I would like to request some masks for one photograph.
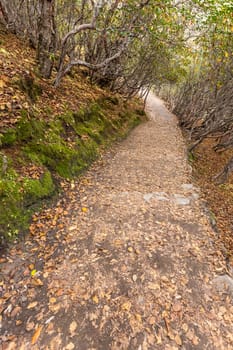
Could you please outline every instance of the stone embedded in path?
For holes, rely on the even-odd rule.
[[[194,186],[192,185],[194,184],[183,184],[181,187],[185,190],[195,190]]]
[[[190,197],[186,197],[178,194],[174,194],[173,201],[175,204],[180,205],[189,205],[191,201]]]
[[[146,202],[150,202],[151,199],[154,198],[160,201],[168,201],[169,199],[166,193],[164,192],[155,192],[151,193],[145,193],[143,197]]]
[[[213,281],[213,284],[216,290],[221,293],[225,293],[228,294],[233,297],[233,278],[228,275],[224,274],[226,275],[217,276]]]

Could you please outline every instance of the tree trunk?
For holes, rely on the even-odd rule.
[[[55,17],[55,0],[39,0],[40,14],[38,20],[38,37],[37,54],[37,58],[39,66],[39,70],[42,77],[46,78],[50,78],[52,71],[54,58],[53,56],[55,52],[56,46],[56,29],[54,15]]]
[[[0,19],[2,23],[6,26],[7,30],[15,34],[16,33],[15,28],[15,15],[12,10],[11,5],[5,0],[0,0]]]

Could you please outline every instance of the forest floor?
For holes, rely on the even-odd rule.
[[[175,118],[154,95],[150,95],[147,104],[147,110],[150,120],[134,129],[126,140],[113,147],[77,182],[73,181],[55,207],[46,210],[33,220],[30,237],[26,237],[24,241],[10,248],[3,261],[3,281],[0,286],[4,293],[4,303],[1,332],[1,349],[80,350],[118,350],[122,349],[139,350],[155,349],[168,350],[188,349],[211,350],[232,349],[233,337],[233,311],[232,298],[233,286],[221,244],[216,242],[216,234],[211,228],[199,190],[192,182],[190,166],[187,161],[186,147]]]
[[[203,197],[207,202],[211,217],[213,227],[216,231],[219,242],[223,242],[225,247],[225,253],[229,260],[233,260],[233,174],[230,175],[228,180],[225,184],[217,185],[215,182],[214,177],[222,171],[233,155],[232,149],[225,150],[224,152],[219,153],[214,151],[214,147],[217,143],[218,139],[210,138],[203,141],[197,148],[194,155],[193,166],[193,175],[199,187],[201,188]]]

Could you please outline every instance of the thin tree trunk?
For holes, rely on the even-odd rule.
[[[38,37],[37,54],[37,58],[39,65],[39,70],[43,78],[50,78],[52,72],[53,64],[53,56],[55,52],[56,46],[56,29],[54,16],[55,14],[55,0],[39,0],[40,12],[38,23]]]

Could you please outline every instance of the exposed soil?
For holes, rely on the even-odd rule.
[[[0,287],[3,294],[1,301],[2,349],[34,349],[125,350],[150,350],[154,349],[169,350],[188,349],[231,350],[233,342],[233,309],[230,285],[232,278],[226,274],[226,264],[222,249],[216,242],[216,234],[211,228],[199,190],[191,182],[191,170],[187,160],[186,148],[175,117],[168,112],[161,101],[150,94],[146,108],[151,120],[137,127],[126,140],[107,153],[79,182],[66,186],[66,196],[59,199],[56,206],[35,216],[31,229],[31,237],[26,237],[25,241],[12,247],[2,260],[2,281]],[[225,284],[217,278],[223,274]]]

